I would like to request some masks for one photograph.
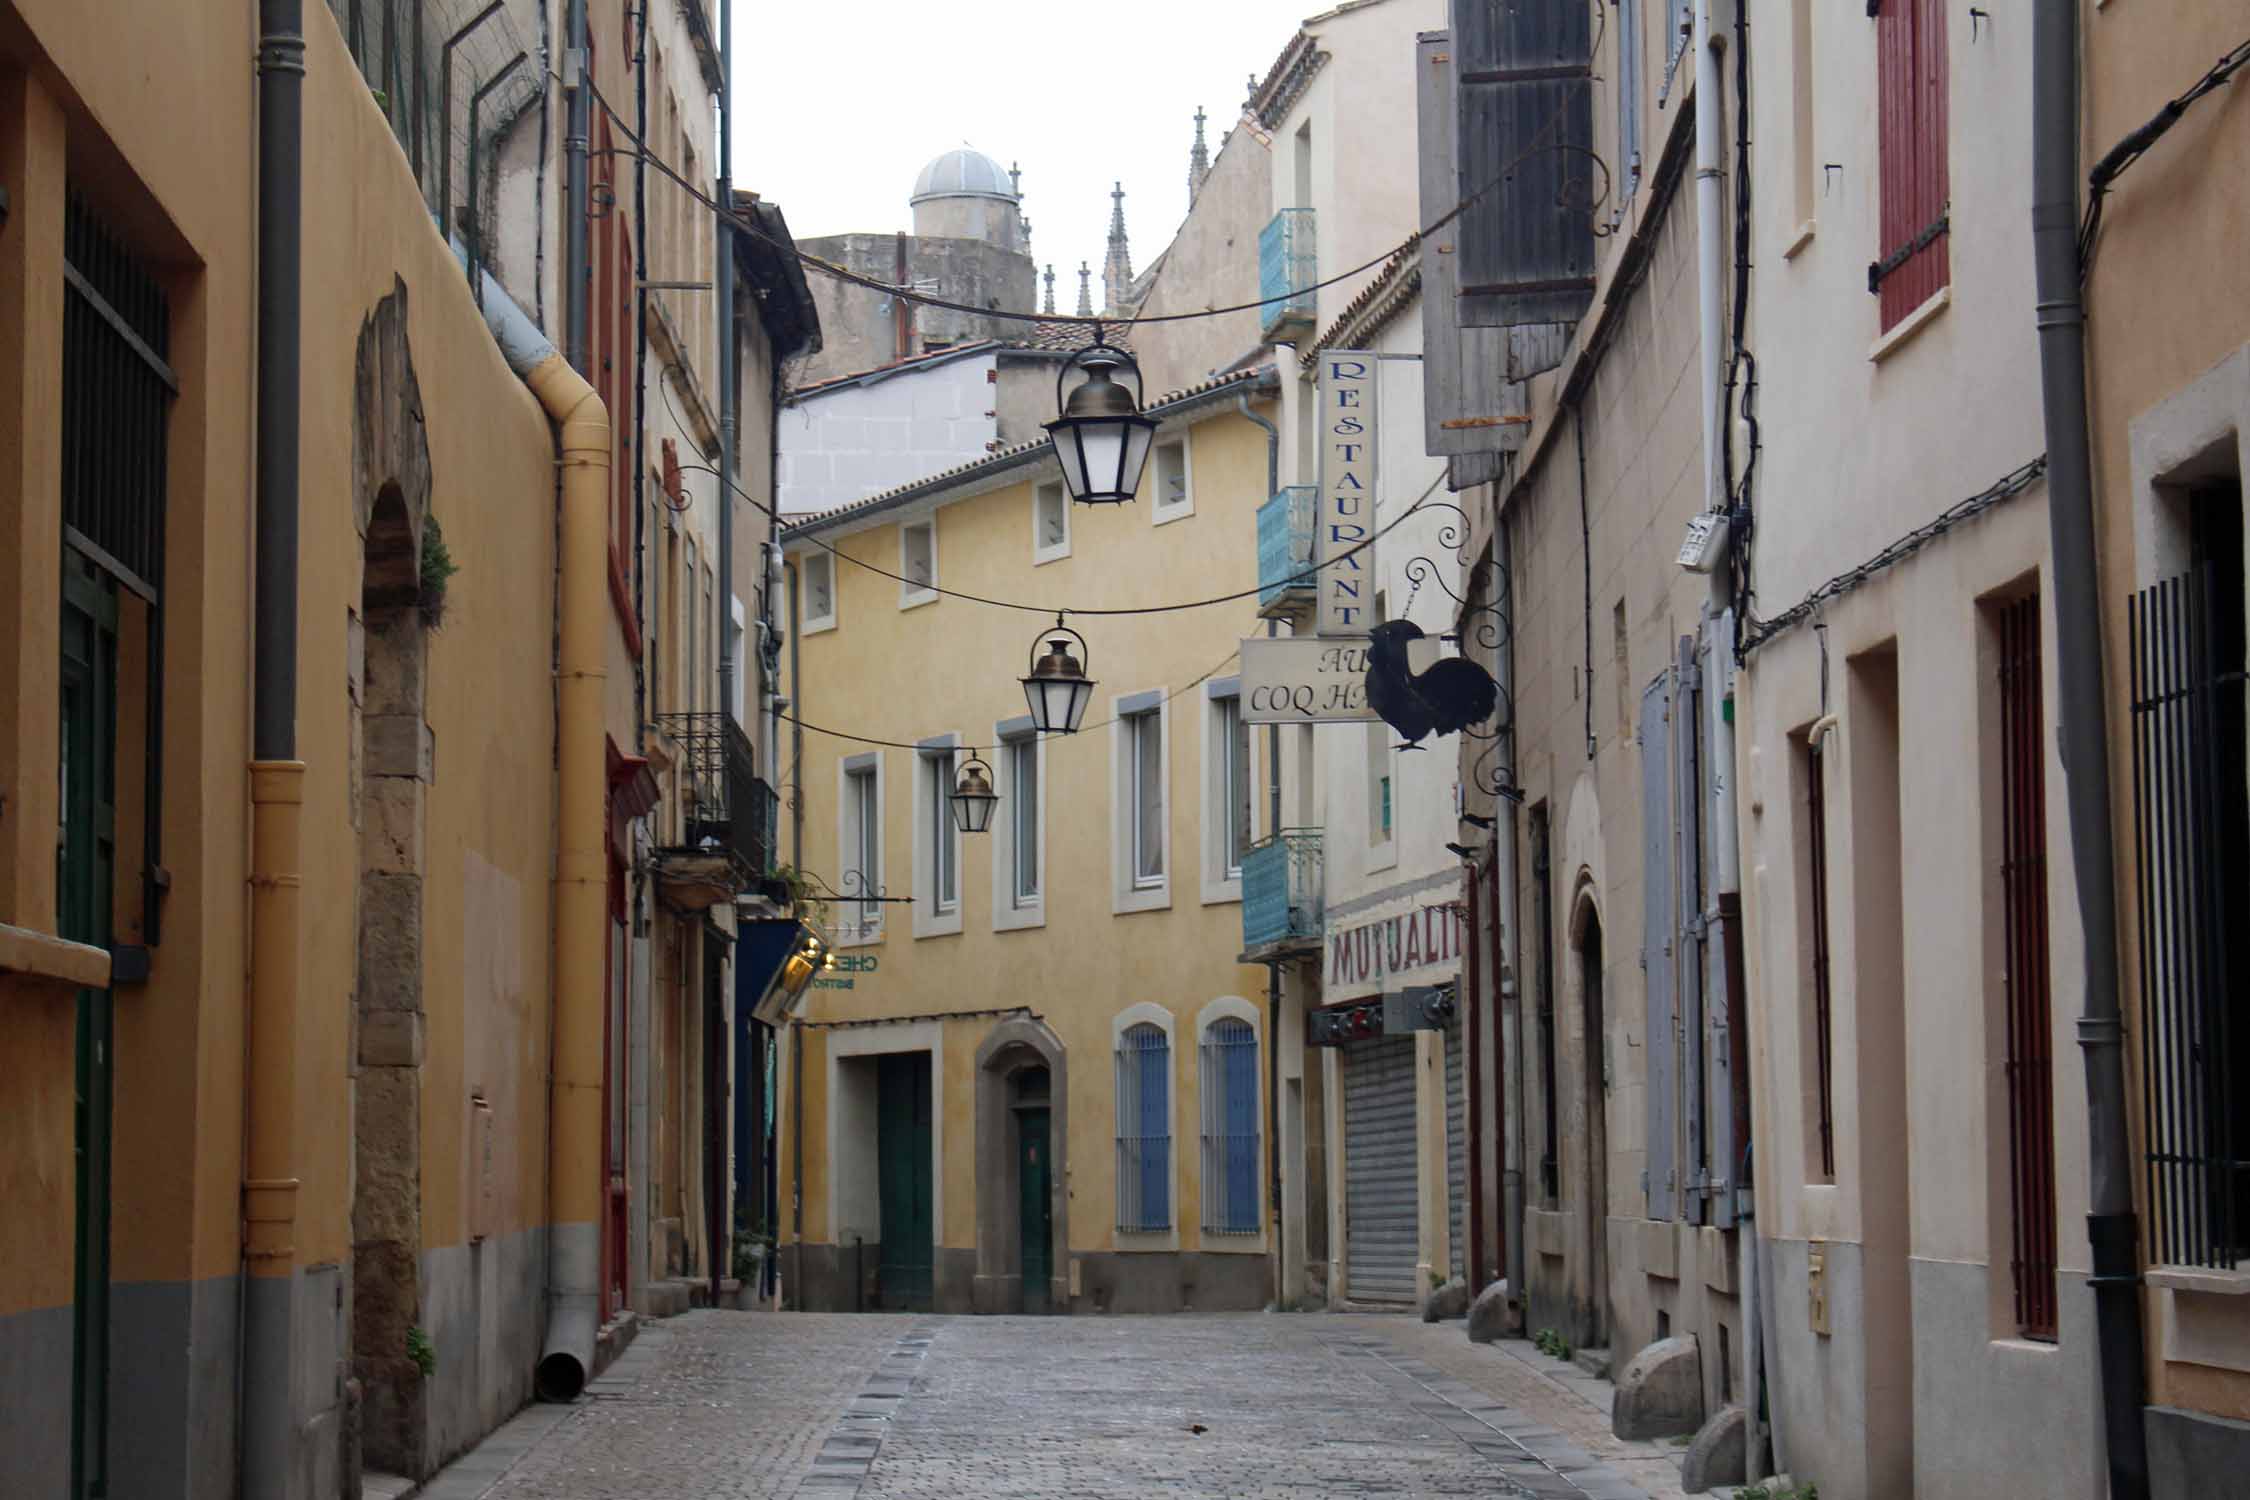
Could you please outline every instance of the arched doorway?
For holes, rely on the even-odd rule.
[[[431,486],[419,391],[406,341],[406,292],[402,285],[378,305],[360,331],[357,369],[354,518],[364,551],[360,594],[349,614],[350,786],[357,847],[357,948],[349,1065],[355,1147],[353,1160],[350,1349],[361,1396],[358,1440],[364,1467],[419,1479],[431,1469],[430,1394],[412,1336],[428,1322],[422,1278],[423,902],[426,805],[433,769],[433,742],[424,713],[428,646],[421,557]]]
[[[972,1306],[979,1313],[1042,1313],[1067,1310],[1067,1071],[1062,1043],[1044,1023],[1021,1016],[996,1025],[978,1050],[976,1094],[977,1247]]]
[[[1576,1177],[1580,1230],[1585,1248],[1581,1262],[1584,1280],[1574,1285],[1572,1343],[1583,1348],[1606,1347],[1611,1327],[1606,1235],[1609,1204],[1607,1129],[1609,1082],[1606,1062],[1605,955],[1601,918],[1589,888],[1582,887],[1574,907],[1570,937],[1572,981],[1578,995],[1580,1016],[1579,1093],[1583,1116],[1583,1165]]]

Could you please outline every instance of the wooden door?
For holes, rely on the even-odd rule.
[[[933,1197],[931,1067],[928,1052],[885,1054],[878,1059],[878,1157],[881,1227],[876,1304],[887,1310],[928,1311],[933,1293]]]
[[[1049,1313],[1052,1272],[1052,1187],[1048,1108],[1024,1108],[1018,1111],[1019,1235],[1023,1309],[1028,1315]]]

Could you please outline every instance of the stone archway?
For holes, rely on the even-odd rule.
[[[1609,1081],[1606,1054],[1605,936],[1602,918],[1590,879],[1583,878],[1573,898],[1568,934],[1568,980],[1579,1016],[1576,1090],[1582,1111],[1580,1171],[1564,1175],[1580,1189],[1577,1233],[1585,1247],[1575,1261],[1580,1277],[1572,1282],[1572,1341],[1581,1347],[1604,1347],[1611,1329],[1607,1244],[1609,1143],[1608,1116]]]
[[[1057,1311],[1068,1309],[1068,1092],[1066,1052],[1058,1036],[1043,1022],[1025,1015],[997,1023],[978,1049],[976,1061],[976,1264],[971,1303],[977,1313],[1024,1312],[1027,1298],[1022,1276],[1018,1106],[1027,1102],[1023,1085],[1038,1069],[1046,1073],[1049,1161],[1051,1244],[1047,1308]]]
[[[426,802],[433,771],[433,741],[425,716],[427,633],[422,612],[421,542],[429,511],[430,473],[420,396],[407,343],[407,293],[400,282],[365,321],[359,337],[355,386],[354,521],[362,543],[361,589],[351,620],[352,803],[358,852],[357,947],[351,1062],[354,1139],[351,1351],[360,1393],[359,1445],[366,1466],[417,1479],[430,1470],[428,1395],[411,1336],[423,1324],[422,1245],[423,890]]]

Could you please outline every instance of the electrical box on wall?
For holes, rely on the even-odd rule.
[[[1420,1030],[1442,1030],[1455,1012],[1456,1004],[1451,986],[1410,986],[1383,996],[1383,1030],[1387,1033],[1401,1033]]]
[[[1382,1035],[1386,1031],[1384,1004],[1382,997],[1372,997],[1366,1000],[1330,1006],[1311,1011],[1306,1018],[1305,1045],[1317,1047],[1340,1047],[1351,1041]]]

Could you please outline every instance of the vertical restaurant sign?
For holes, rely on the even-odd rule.
[[[1318,503],[1315,514],[1314,560],[1321,565],[1316,582],[1316,634],[1325,637],[1365,637],[1373,623],[1374,548],[1351,552],[1375,532],[1377,356],[1372,352],[1328,350],[1321,353],[1316,390],[1320,438]]]

